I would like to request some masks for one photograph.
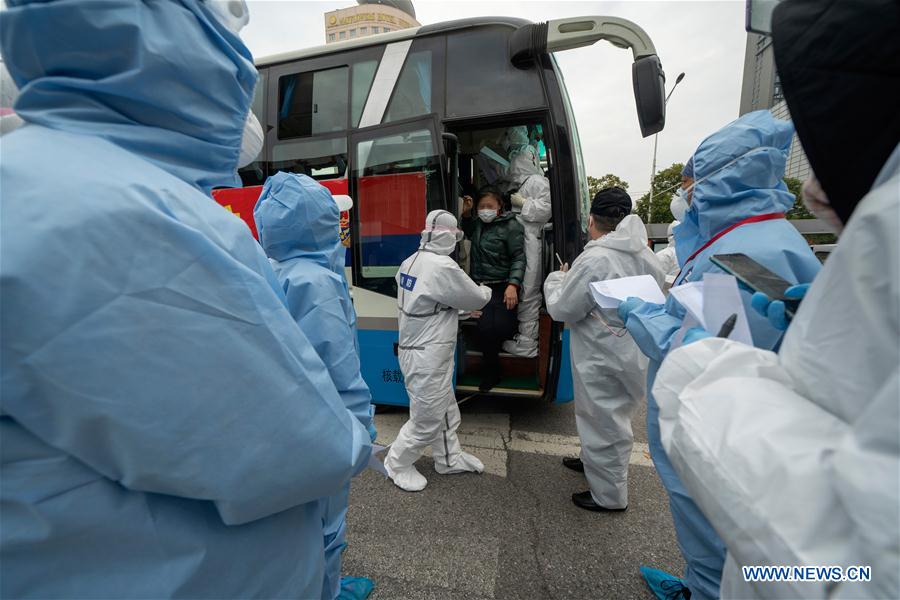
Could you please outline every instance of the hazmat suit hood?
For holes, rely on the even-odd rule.
[[[507,153],[508,158],[511,160],[520,152],[524,150],[529,144],[528,126],[516,126],[508,129],[504,132],[501,143],[504,149]]]
[[[676,220],[669,224],[667,231],[667,239],[670,246],[674,245],[674,229],[681,223]]]
[[[649,248],[646,228],[640,217],[634,214],[629,214],[618,225],[615,230],[587,244],[586,246],[595,245],[614,249],[631,254],[635,254]]]
[[[543,175],[539,165],[536,149],[532,146],[528,145],[514,156],[511,160],[506,172],[505,179],[515,187],[518,188],[532,175]]]
[[[254,219],[258,230],[260,242],[268,257],[281,262],[298,258],[309,259],[343,276],[345,250],[340,240],[340,215],[338,207],[329,190],[308,176],[279,172],[266,181],[261,195],[254,209]]]
[[[783,180],[785,165],[794,130],[790,122],[776,119],[767,111],[760,110],[746,114],[705,139],[692,157],[695,183],[693,188],[691,205],[685,213],[684,220],[675,230],[675,243],[679,264],[683,265],[690,256],[721,231],[750,217],[785,212],[791,208],[795,200]]]
[[[442,210],[434,210],[427,215],[425,228],[422,232],[419,249],[443,255],[450,255],[454,250],[457,244],[462,238],[462,234],[458,227],[456,218],[449,212]]]
[[[100,12],[94,3],[59,0],[7,0],[8,9],[0,13],[0,49],[6,66],[20,91],[14,110],[26,122],[62,131],[102,138],[146,160],[207,193],[214,187],[240,185],[236,172],[243,130],[258,76],[250,52],[238,36],[219,23],[207,6],[197,0],[181,0],[155,3],[130,0],[106,0]]]

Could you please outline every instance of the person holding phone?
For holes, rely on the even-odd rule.
[[[524,229],[512,213],[504,212],[501,193],[496,188],[489,186],[480,190],[476,204],[470,199],[464,199],[461,227],[471,242],[470,257],[471,276],[477,283],[486,285],[492,292],[491,300],[483,309],[477,323],[478,341],[483,354],[482,379],[479,389],[483,392],[489,391],[499,383],[502,377],[499,355],[504,341],[511,339],[518,329],[517,306],[525,272]],[[474,206],[478,218],[472,214]]]
[[[723,273],[710,259],[715,254],[743,253],[790,283],[811,282],[822,267],[804,239],[784,217],[795,201],[783,180],[784,169],[794,130],[790,122],[776,119],[767,111],[756,111],[743,116],[706,138],[689,161],[682,191],[673,202],[673,214],[682,222],[674,230],[676,252],[681,270],[672,287],[686,282],[701,281],[705,273]],[[683,579],[644,566],[641,571],[652,590],[670,590],[682,584],[695,600],[717,598],[726,549],[716,532],[693,501],[675,472],[661,444],[658,406],[652,393],[648,395],[647,423],[649,447],[656,469],[668,493],[676,534],[687,565]],[[649,357],[648,389],[652,389],[656,374],[683,323],[686,311],[671,295],[665,305],[646,303],[638,299],[629,299],[620,306],[619,313],[642,352]],[[775,348],[784,334],[751,308],[752,291],[742,288],[741,293],[754,345],[767,349]]]
[[[847,1],[788,0],[777,6],[772,17],[774,51],[787,103],[816,178],[804,184],[804,200],[840,234],[839,242],[802,301],[777,353],[717,338],[702,339],[672,353],[661,368],[652,395],[659,401],[665,449],[685,486],[724,541],[728,552],[721,588],[723,598],[900,598],[900,342],[900,245],[896,231],[900,218],[900,92],[896,86],[900,72],[900,6],[895,0]],[[871,580],[747,582],[742,575],[742,565],[800,565],[869,566]]]

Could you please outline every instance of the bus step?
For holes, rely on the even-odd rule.
[[[537,359],[537,357],[523,357],[511,354],[504,352],[500,352],[499,355],[500,358],[514,359],[533,360]],[[483,353],[480,351],[470,350],[466,350],[466,357],[482,357]]]
[[[484,395],[510,396],[515,397],[527,397],[531,398],[543,396],[543,390],[533,390],[497,387],[492,388],[490,392],[480,392],[478,386],[464,385],[456,385],[456,391],[459,393],[472,393]]]

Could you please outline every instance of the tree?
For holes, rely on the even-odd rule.
[[[591,199],[593,198],[596,193],[604,189],[615,186],[620,187],[627,190],[629,184],[614,174],[607,174],[599,178],[591,176],[587,177],[588,181],[589,191]]]
[[[684,165],[680,163],[674,163],[668,168],[658,172],[654,177],[652,186],[654,193],[652,211],[649,223],[669,223],[674,220],[669,207],[671,201],[680,188],[681,182],[681,172]],[[647,221],[649,198],[649,191],[636,202],[635,211],[643,220]]]
[[[786,214],[787,219],[811,219],[815,218],[806,208],[801,199],[802,180],[785,176],[784,180],[790,192],[794,195],[795,199],[794,205]]]

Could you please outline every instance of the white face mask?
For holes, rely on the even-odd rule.
[[[218,21],[235,35],[239,35],[241,31],[249,22],[249,10],[245,0],[206,0],[206,4],[211,10]]]
[[[489,223],[496,219],[498,215],[496,210],[488,209],[478,210],[478,216],[484,223]]]
[[[680,222],[684,220],[684,216],[689,207],[686,198],[688,193],[687,190],[680,190],[674,199],[670,202],[670,210],[675,220]]]
[[[250,112],[246,121],[242,136],[241,145],[238,164],[238,168],[242,168],[253,162],[259,155],[263,148],[264,136],[261,126],[254,114]]]

